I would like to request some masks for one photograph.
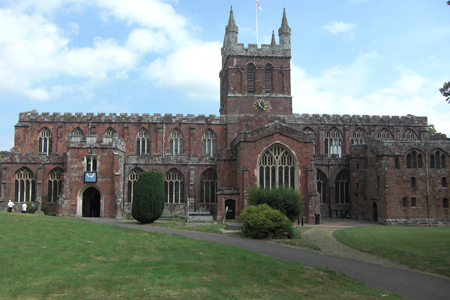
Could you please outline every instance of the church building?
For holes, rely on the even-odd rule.
[[[122,218],[131,211],[134,188],[140,172],[156,170],[163,173],[166,196],[165,212],[182,213],[187,210],[210,212],[215,218],[239,221],[241,212],[247,205],[248,190],[252,187],[269,187],[288,186],[300,192],[304,200],[304,219],[311,224],[325,217],[348,217],[395,225],[430,226],[449,226],[449,167],[450,139],[440,133],[430,137],[427,117],[411,116],[325,115],[293,114],[291,88],[291,30],[284,10],[277,40],[273,32],[271,44],[238,44],[238,29],[231,9],[222,47],[222,67],[220,73],[220,115],[148,114],[39,113],[34,110],[20,113],[15,129],[14,147],[9,151],[1,152],[1,182],[0,209],[6,210],[6,204],[10,198],[18,207],[23,203],[41,203],[47,206],[49,213],[60,216]]]

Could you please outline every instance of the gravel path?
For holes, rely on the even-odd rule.
[[[319,247],[322,250],[318,253],[353,259],[360,261],[382,265],[388,267],[407,268],[403,265],[386,258],[362,252],[347,246],[339,242],[334,238],[333,233],[336,229],[349,228],[347,227],[334,228],[332,227],[323,227],[319,228],[312,228],[301,235],[306,240]]]

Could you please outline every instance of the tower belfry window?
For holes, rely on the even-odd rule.
[[[250,64],[247,68],[247,79],[248,93],[255,93],[255,66],[252,64]]]
[[[266,93],[272,93],[273,91],[272,83],[272,79],[273,69],[271,65],[267,65],[265,71],[265,89]]]

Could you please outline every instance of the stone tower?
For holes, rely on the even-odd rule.
[[[272,44],[263,44],[259,49],[257,44],[249,44],[247,48],[238,43],[238,29],[236,25],[232,8],[226,30],[222,50],[222,69],[220,73],[220,113],[225,115],[236,114],[292,115],[292,105],[290,69],[291,47],[290,40],[291,30],[288,25],[285,10],[283,14],[282,23],[279,29],[279,44],[276,44],[274,33],[272,35]]]

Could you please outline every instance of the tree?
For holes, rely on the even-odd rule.
[[[434,124],[429,124],[429,133],[430,137],[437,133],[437,129],[436,131],[435,126]]]
[[[163,174],[160,172],[141,172],[137,181],[133,194],[132,211],[132,217],[142,224],[151,223],[160,218],[163,212],[164,208],[165,196],[163,178]]]
[[[448,82],[444,82],[443,87],[439,89],[440,93],[445,97],[446,97],[446,101],[450,103],[450,81]]]
[[[280,211],[285,215],[286,215],[291,222],[300,217],[303,211],[303,201],[302,197],[299,192],[289,187],[267,188],[260,188],[254,187],[249,190],[248,204],[253,205],[259,205],[264,203],[268,205],[272,208]]]

